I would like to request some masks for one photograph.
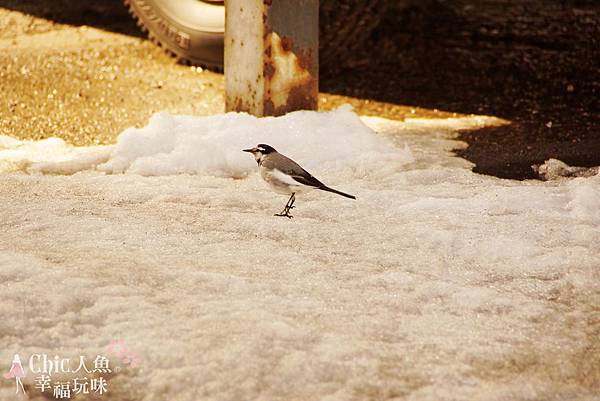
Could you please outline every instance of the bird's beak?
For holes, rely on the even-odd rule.
[[[244,152],[247,152],[252,153],[257,149],[253,148],[249,148],[251,149],[243,149]]]

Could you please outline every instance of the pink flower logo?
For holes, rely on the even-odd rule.
[[[125,341],[121,339],[112,340],[107,347],[108,352],[114,354],[123,364],[132,368],[139,366],[142,360],[140,356],[135,352],[130,350]]]

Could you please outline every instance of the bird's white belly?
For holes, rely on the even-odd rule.
[[[293,193],[297,193],[302,191],[303,189],[307,189],[308,187],[299,183],[292,178],[277,170],[268,170],[262,167],[261,166],[260,173],[262,178],[270,187],[273,191],[282,194],[289,195]]]

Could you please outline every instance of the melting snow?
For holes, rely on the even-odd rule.
[[[275,400],[362,400],[385,399],[422,400],[593,399],[600,378],[596,313],[600,299],[600,175],[566,181],[517,182],[472,174],[468,162],[450,155],[456,130],[499,123],[491,118],[392,121],[358,117],[346,108],[326,113],[298,112],[285,117],[260,119],[236,113],[204,118],[156,114],[145,128],[125,130],[115,146],[75,148],[55,139],[28,143],[0,136],[0,274],[1,303],[0,308],[0,366],[8,370],[13,354],[45,353],[67,357],[104,353],[111,340],[122,339],[141,356],[140,366],[111,375],[105,400]],[[329,185],[357,195],[357,202],[319,191],[298,198],[293,220],[274,217],[287,199],[271,192],[259,179],[253,159],[240,150],[261,142],[268,143],[297,161]],[[14,399],[14,381],[0,379],[0,399]],[[23,380],[33,396],[33,374]]]

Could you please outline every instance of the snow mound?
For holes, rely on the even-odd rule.
[[[142,128],[129,128],[120,134],[115,145],[80,148],[74,147],[57,138],[34,142],[16,140],[6,137],[0,137],[0,172],[22,170],[31,173],[72,174],[81,170],[94,169],[107,173],[130,173],[148,176],[156,176],[180,174],[197,174],[224,177],[242,178],[257,168],[254,159],[241,150],[262,143],[266,143],[295,159],[307,169],[316,169],[323,174],[347,171],[349,176],[362,177],[368,175],[373,163],[383,163],[391,161],[407,163],[413,160],[411,152],[407,147],[400,149],[365,125],[347,104],[330,112],[299,111],[280,117],[259,118],[243,113],[229,113],[205,117],[171,115],[165,112],[157,113],[151,117],[148,125]]]
[[[383,138],[378,136],[362,122],[349,106],[344,106],[336,110],[328,112],[299,111],[280,117],[258,118],[245,113],[230,113],[206,117],[176,116],[165,113],[154,114],[145,128],[129,128],[120,135],[108,162],[98,166],[98,170],[110,173],[133,173],[148,176],[188,173],[240,178],[255,170],[256,166],[254,159],[241,150],[262,143],[269,144],[279,151],[296,159],[307,168],[318,166],[320,170],[338,170],[365,164],[377,160],[384,161],[403,157],[410,162],[410,155],[404,155]]]

